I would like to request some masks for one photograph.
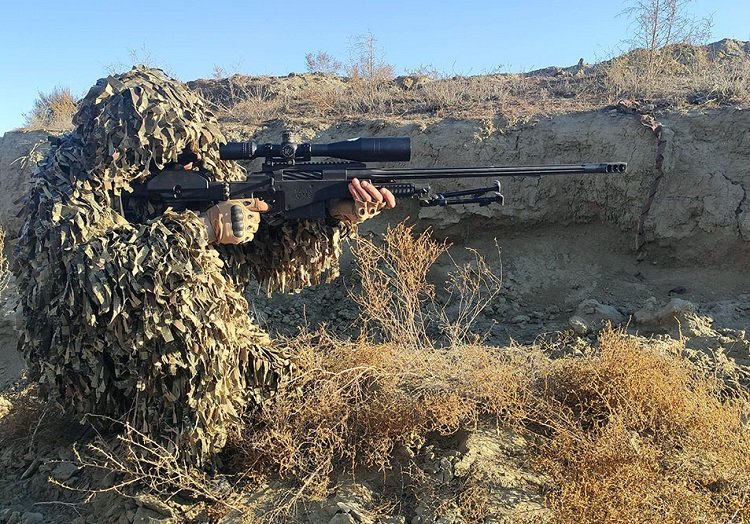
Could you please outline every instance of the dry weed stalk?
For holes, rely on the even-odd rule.
[[[143,491],[167,502],[179,494],[212,503],[230,509],[238,509],[234,502],[236,494],[232,485],[216,482],[205,472],[181,461],[174,445],[168,446],[155,440],[126,423],[119,434],[112,438],[107,438],[100,435],[93,441],[87,444],[83,452],[74,445],[73,451],[76,464],[80,467],[102,472],[113,481],[105,488],[79,488],[73,485],[50,478],[49,482],[69,490],[86,493],[85,503],[91,501],[95,496],[105,493],[116,493],[129,498]],[[118,425],[121,423],[112,419],[108,421]]]
[[[427,279],[429,269],[448,246],[430,239],[429,232],[414,236],[410,227],[400,225],[386,232],[383,244],[362,240],[354,249],[362,286],[354,297],[370,327],[378,326],[378,338],[368,331],[357,341],[342,341],[324,330],[304,334],[289,342],[297,355],[299,373],[287,390],[254,415],[250,425],[234,445],[235,467],[261,477],[270,473],[298,480],[298,487],[278,502],[289,513],[297,501],[324,498],[332,487],[333,472],[354,471],[359,467],[376,468],[388,473],[394,466],[395,450],[418,450],[432,434],[450,435],[462,428],[474,427],[481,418],[489,417],[503,424],[518,425],[526,416],[538,353],[506,350],[467,343],[472,322],[498,289],[500,281],[476,252],[473,261],[458,267],[449,283],[466,289],[455,289],[452,298],[459,316],[451,321],[445,309],[439,311],[452,344],[448,349],[438,349],[428,334],[429,314],[435,315],[435,288]],[[400,464],[398,469],[414,469],[414,464]]]
[[[482,312],[500,292],[503,283],[498,269],[492,268],[476,250],[470,250],[472,261],[460,264],[450,257],[453,268],[448,274],[442,295],[438,301],[435,285],[429,282],[428,275],[437,259],[448,252],[449,245],[435,241],[428,230],[415,236],[412,227],[400,224],[387,230],[381,244],[360,238],[353,249],[357,265],[356,272],[362,288],[352,292],[352,298],[360,306],[362,318],[370,328],[376,327],[385,341],[411,347],[426,348],[439,347],[443,341],[454,348],[470,342],[475,343],[481,338],[472,333],[472,328]],[[433,325],[446,340],[439,340],[440,335],[431,335]]]
[[[356,272],[362,289],[351,296],[360,307],[366,325],[378,326],[386,341],[410,347],[425,348],[433,347],[433,342],[427,334],[428,314],[425,307],[435,302],[435,288],[428,280],[428,272],[440,255],[447,251],[448,245],[433,240],[427,231],[415,237],[412,232],[412,228],[402,223],[386,231],[382,245],[366,239],[360,239],[352,249],[357,262]]]
[[[446,337],[450,346],[455,347],[466,344],[470,341],[478,342],[478,338],[471,330],[481,314],[499,294],[502,288],[502,266],[500,262],[497,268],[490,267],[484,258],[476,250],[468,249],[473,257],[471,261],[460,265],[452,259],[455,269],[449,272],[445,290],[447,294],[447,298],[443,307],[437,309],[436,313],[441,331]],[[499,260],[499,246],[496,246]]]

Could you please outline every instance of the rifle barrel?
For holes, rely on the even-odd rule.
[[[625,173],[627,163],[602,163],[563,164],[540,166],[519,166],[444,168],[411,168],[367,169],[367,177],[374,181],[395,179],[402,180],[409,180],[446,179],[468,177],[493,177],[559,175],[605,173]],[[350,175],[356,177],[356,170],[353,170]]]

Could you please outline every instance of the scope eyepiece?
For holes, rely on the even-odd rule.
[[[252,159],[256,157],[257,146],[254,141],[247,141],[243,142],[229,142],[225,144],[220,144],[219,149],[221,159],[228,160],[237,160]]]

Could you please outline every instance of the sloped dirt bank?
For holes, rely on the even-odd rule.
[[[300,139],[323,142],[356,136],[412,136],[413,166],[514,165],[613,160],[629,162],[627,175],[557,176],[502,179],[506,206],[433,208],[419,208],[414,202],[404,201],[387,217],[392,223],[408,218],[419,228],[431,228],[435,236],[455,244],[452,256],[461,259],[465,246],[480,251],[503,275],[504,291],[483,315],[478,325],[492,343],[506,343],[511,339],[530,341],[543,332],[565,329],[581,303],[590,299],[615,307],[626,320],[647,303],[662,306],[677,298],[695,303],[697,310],[713,318],[719,327],[737,329],[750,328],[748,295],[750,288],[746,192],[750,177],[746,156],[750,139],[750,111],[733,109],[687,113],[669,112],[652,117],[622,106],[599,111],[542,119],[517,129],[498,129],[489,121],[439,121],[421,124],[373,122],[343,125],[321,131],[297,129]],[[271,328],[291,335],[301,321],[323,322],[346,331],[357,316],[345,297],[356,281],[345,270],[343,278],[332,286],[267,300],[260,293],[254,298],[257,316]],[[277,141],[283,126],[277,122],[261,130],[259,141]],[[483,185],[486,181],[435,182],[434,189],[462,188]],[[378,235],[386,227],[382,219],[362,229],[364,234]],[[657,120],[661,124],[659,140],[652,128]],[[235,130],[235,139],[244,131]],[[633,319],[630,326],[640,329]]]

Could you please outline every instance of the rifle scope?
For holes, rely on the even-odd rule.
[[[220,158],[227,160],[248,160],[258,158],[264,158],[277,161],[308,161],[313,157],[326,157],[363,162],[402,161],[410,161],[411,151],[410,137],[360,137],[352,139],[326,144],[320,144],[284,142],[280,144],[266,144],[258,145],[254,141],[238,142],[231,142],[220,145]]]

